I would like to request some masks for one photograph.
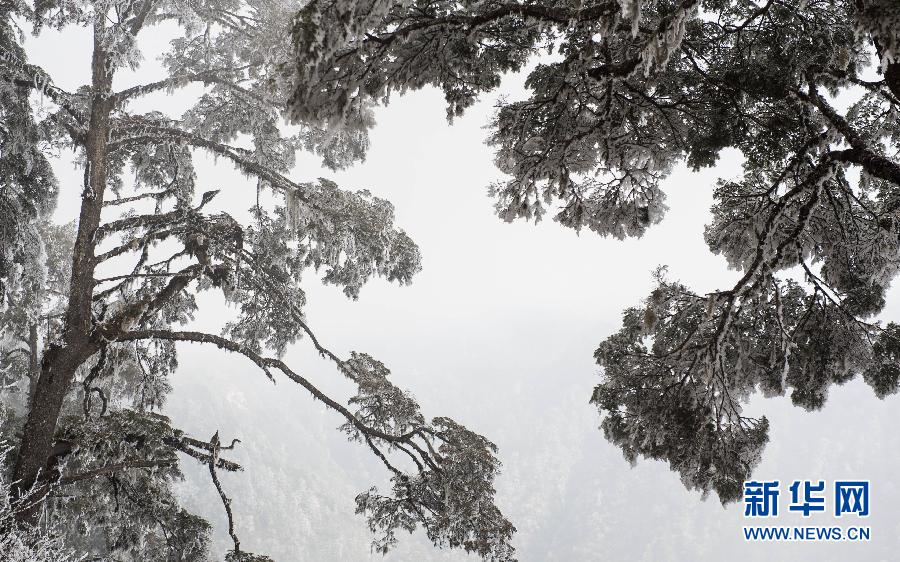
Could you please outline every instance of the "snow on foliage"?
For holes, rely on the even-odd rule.
[[[418,492],[404,497],[403,508],[432,513],[420,521],[436,545],[470,550],[495,559],[511,560],[513,528],[494,505],[493,480],[499,468],[493,444],[443,417],[426,424],[413,398],[389,385],[384,365],[360,353],[344,361],[318,341],[305,316],[304,277],[317,276],[354,299],[373,276],[406,285],[422,267],[419,248],[395,222],[393,205],[365,190],[349,191],[326,179],[294,178],[297,150],[309,150],[334,170],[364,157],[371,117],[363,107],[356,112],[357,125],[333,132],[312,119],[288,130],[282,118],[294,53],[291,31],[301,3],[286,0],[75,0],[58,3],[4,3],[0,33],[0,277],[4,296],[0,317],[0,373],[6,410],[0,428],[4,436],[20,441],[16,458],[10,460],[14,494],[29,493],[35,499],[13,517],[27,533],[42,519],[58,523],[61,543],[96,560],[201,561],[210,559],[210,525],[180,506],[171,488],[182,476],[178,459],[185,455],[207,466],[224,508],[234,546],[225,559],[237,562],[263,562],[269,559],[240,549],[240,513],[233,510],[217,472],[242,470],[224,456],[237,445],[196,439],[161,414],[178,361],[178,343],[198,343],[242,356],[271,379],[286,378],[336,413],[393,476],[400,475],[396,457],[413,457]],[[13,21],[40,35],[47,29],[84,28],[92,35],[92,66],[85,85],[70,93],[57,87],[43,69],[27,63]],[[304,338],[341,373],[359,384],[360,396],[343,405],[280,360],[288,346]],[[73,150],[84,172],[78,225],[55,226],[45,219],[56,199],[56,185],[45,156],[55,149]],[[240,220],[215,207],[217,192],[244,184],[207,186],[194,161],[200,153],[219,159],[253,182],[247,193],[248,218]],[[141,69],[140,34],[161,24],[180,31],[162,59],[163,78],[117,91],[117,72]],[[214,291],[231,306],[232,318],[218,334],[183,329],[204,314],[197,294]],[[194,99],[182,115],[135,109],[157,91]],[[42,111],[34,113],[28,103],[33,96],[44,96]]]
[[[396,530],[412,532],[420,524],[434,544],[474,552],[487,560],[506,561],[514,559],[514,550],[508,542],[516,529],[503,516],[493,502],[493,480],[499,473],[500,463],[495,456],[497,449],[493,443],[448,418],[440,417],[426,423],[417,404],[410,395],[394,386],[388,379],[389,372],[384,365],[365,354],[353,353],[343,369],[358,384],[358,394],[349,401],[356,406],[355,421],[341,426],[353,439],[370,443],[380,441],[409,455],[417,469],[411,474],[397,469],[385,459],[385,463],[392,470],[392,495],[383,497],[375,486],[356,497],[357,512],[368,515],[370,529],[380,535],[373,543],[373,550],[386,554],[397,541]]]
[[[42,251],[37,225],[41,217],[46,217],[53,208],[57,187],[49,163],[38,147],[39,131],[33,118],[28,96],[29,88],[0,79],[0,297],[5,294],[5,287],[18,273],[19,268],[35,268],[40,261]],[[16,40],[17,31],[11,22],[5,5],[0,10],[0,56],[4,64],[20,68],[25,64],[24,53]]]
[[[564,0],[457,2],[453,0],[360,4],[357,8],[315,0],[298,12],[294,33],[296,59],[291,115],[296,119],[355,130],[364,126],[354,112],[409,90],[431,85],[444,91],[450,118],[472,105],[480,94],[496,89],[504,73],[523,70],[531,60],[524,100],[501,99],[490,127],[497,167],[509,177],[489,188],[500,218],[538,220],[551,211],[560,224],[618,238],[641,236],[666,210],[661,182],[678,162],[694,168],[713,166],[724,148],[736,149],[744,156],[744,177],[715,186],[713,216],[704,236],[711,250],[744,274],[733,288],[700,295],[658,273],[657,287],[641,306],[625,311],[622,328],[601,344],[596,355],[603,373],[592,399],[603,415],[602,429],[631,462],[642,456],[668,461],[689,488],[716,492],[724,503],[738,498],[768,439],[766,419],[744,417],[741,407],[753,392],[790,396],[795,404],[811,410],[823,406],[829,388],[861,374],[880,398],[900,388],[897,326],[874,322],[900,264],[900,5],[894,0],[777,1],[707,0]],[[843,94],[851,105],[843,113],[829,101]],[[787,271],[800,272],[804,282],[789,281]]]
[[[56,529],[48,529],[41,526],[35,527],[22,524],[15,519],[16,512],[21,508],[22,500],[17,497],[4,471],[0,470],[0,531],[0,559],[9,562],[82,562],[85,556],[78,556],[64,545],[62,538],[57,534]],[[0,444],[0,463],[6,460],[10,453],[5,444]],[[4,407],[0,403],[0,411]]]

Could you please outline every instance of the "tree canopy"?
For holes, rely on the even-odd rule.
[[[742,273],[736,285],[703,295],[657,271],[658,286],[641,306],[625,310],[622,327],[596,349],[603,376],[591,399],[601,410],[603,432],[631,461],[644,457],[666,460],[689,488],[716,492],[723,502],[737,499],[767,440],[768,420],[743,416],[742,407],[753,392],[789,396],[796,405],[813,410],[823,406],[829,387],[861,375],[880,398],[900,387],[900,326],[875,321],[900,263],[900,9],[896,0],[554,0],[460,2],[438,0],[339,2],[314,0],[299,12],[292,28],[296,62],[289,114],[296,120],[357,133],[371,124],[371,107],[406,91],[432,85],[444,91],[450,120],[475,103],[480,94],[497,89],[505,73],[527,70],[527,98],[499,102],[489,130],[497,166],[509,179],[489,186],[500,218],[540,220],[549,210],[561,225],[617,238],[639,236],[664,217],[664,180],[676,164],[711,168],[726,148],[741,152],[744,176],[718,182],[705,238],[709,248]]]
[[[192,428],[177,428],[163,412],[181,343],[207,345],[245,358],[248,368],[261,372],[260,384],[294,384],[340,417],[347,437],[362,444],[385,468],[390,490],[366,489],[355,500],[377,537],[373,547],[385,552],[397,541],[396,531],[422,528],[435,545],[464,549],[491,560],[513,560],[512,525],[495,505],[493,482],[500,468],[494,443],[447,417],[426,418],[411,395],[391,384],[389,368],[363,352],[340,358],[317,339],[305,315],[304,281],[316,275],[355,299],[366,281],[377,276],[406,285],[420,269],[420,253],[414,242],[394,223],[393,205],[367,191],[348,191],[325,179],[293,180],[297,151],[311,151],[332,169],[348,165],[366,154],[365,134],[349,129],[334,135],[309,123],[287,128],[280,115],[290,90],[285,70],[293,58],[290,24],[301,3],[277,0],[80,0],[3,3],[0,24],[0,263],[0,357],[2,438],[18,452],[10,457],[11,478],[0,481],[11,492],[0,508],[0,525],[10,525],[94,560],[199,561],[210,558],[210,524],[181,507],[172,489],[184,458],[204,464],[224,507],[233,544],[227,560],[245,562],[269,560],[240,548],[240,518],[217,474],[242,469],[226,456],[240,441],[215,433],[208,441],[191,436]],[[21,46],[24,34],[78,28],[92,50],[84,85],[72,91],[61,89],[44,69],[29,63]],[[303,338],[357,389],[348,402],[325,394],[311,376],[281,360],[286,348]],[[51,218],[57,187],[48,161],[59,149],[73,150],[85,177],[82,186],[65,186],[80,196],[77,222],[57,226]],[[142,68],[141,36],[160,27],[175,34],[162,60],[164,74],[145,84],[122,86],[121,75]],[[192,323],[206,314],[196,295],[213,292],[234,310],[220,332],[199,332]],[[195,164],[205,154],[235,169],[230,185],[209,185]],[[237,218],[215,207],[218,190],[242,190],[250,218]],[[165,91],[192,102],[181,116],[147,108]],[[0,559],[17,553],[16,546],[0,541]]]

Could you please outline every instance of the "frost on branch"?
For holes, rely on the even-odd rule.
[[[16,41],[17,34],[13,24],[9,21],[6,7],[0,7],[0,53],[3,63],[0,67],[0,297],[4,296],[6,284],[21,267],[34,267],[40,260],[42,252],[38,227],[40,219],[47,216],[53,209],[58,188],[50,164],[38,145],[40,132],[34,120],[28,97],[28,88],[13,83],[7,66],[24,67],[26,63],[24,52]]]
[[[900,64],[900,10],[892,0],[861,0],[855,4],[859,11],[857,17],[860,34],[870,35],[875,42],[878,53],[883,70],[887,70],[889,64]]]
[[[300,4],[281,0],[183,0],[94,2],[77,0],[28,8],[20,2],[3,8],[0,35],[0,172],[0,279],[5,285],[0,314],[0,370],[3,398],[13,405],[0,421],[0,434],[21,440],[14,468],[20,487],[34,486],[41,496],[16,517],[34,524],[42,515],[60,523],[64,544],[99,560],[204,561],[210,558],[211,525],[180,507],[172,487],[180,476],[178,454],[207,464],[227,512],[234,548],[226,559],[244,562],[269,560],[240,550],[241,513],[232,511],[216,470],[241,470],[237,464],[217,457],[222,445],[189,438],[159,412],[164,406],[178,362],[178,343],[208,344],[251,360],[272,380],[280,373],[343,416],[381,461],[406,447],[422,465],[441,462],[427,426],[411,398],[388,385],[377,362],[358,355],[345,364],[319,342],[306,321],[303,276],[316,275],[356,299],[364,283],[377,276],[406,285],[421,268],[420,250],[395,222],[393,205],[369,192],[344,190],[328,180],[296,179],[297,150],[317,154],[330,169],[343,167],[364,158],[372,116],[360,106],[354,124],[336,131],[310,121],[288,129],[281,114],[292,87],[287,77],[293,65],[292,23]],[[15,41],[13,17],[36,32],[82,28],[71,41],[90,36],[91,70],[74,93],[57,87],[44,70],[26,63]],[[361,370],[360,420],[279,359],[301,336],[351,378],[350,366]],[[81,204],[79,224],[62,228],[44,223],[56,196],[45,155],[58,150],[72,151],[85,181],[70,186]],[[154,81],[121,88],[123,69],[141,70],[141,34],[160,25],[175,36],[162,58],[162,76]],[[216,292],[233,313],[213,333],[184,331],[186,325],[205,319],[199,292]],[[194,159],[202,152],[238,173],[211,186]],[[249,214],[233,216],[217,207],[220,190],[243,191]],[[154,107],[154,94],[176,95],[188,107],[177,116]],[[465,532],[479,536],[475,525],[490,522],[474,510]],[[471,540],[440,542],[487,552]],[[37,112],[26,102],[40,96]],[[418,432],[394,434],[398,427]]]
[[[861,374],[880,397],[897,391],[896,327],[873,322],[900,267],[900,60],[900,4],[893,0],[778,1],[774,2],[631,0],[492,2],[396,2],[377,21],[315,1],[306,7],[294,32],[296,73],[291,115],[341,124],[349,119],[345,108],[389,101],[389,95],[429,85],[443,89],[451,117],[470,107],[481,93],[497,89],[502,73],[520,71],[530,60],[525,97],[499,100],[488,141],[496,150],[496,166],[509,177],[489,188],[500,218],[537,220],[549,214],[563,225],[618,238],[641,235],[665,213],[663,181],[677,163],[696,169],[713,166],[726,148],[741,153],[744,177],[717,183],[706,242],[742,275],[733,287],[702,295],[664,280],[642,308],[627,311],[622,329],[602,343],[597,354],[604,376],[593,397],[604,413],[603,431],[632,460],[645,456],[667,460],[688,486],[732,501],[759,458],[766,439],[767,421],[745,417],[740,411],[753,391],[790,395],[795,404],[811,410],[823,406],[829,388]],[[846,111],[830,102],[846,98]]]
[[[238,306],[240,315],[226,327],[225,333],[257,351],[265,347],[280,354],[306,330],[302,321],[306,297],[301,285],[304,273],[311,268],[320,274],[322,281],[341,287],[348,297],[356,298],[365,282],[376,276],[407,285],[421,268],[421,256],[417,246],[393,221],[393,205],[364,191],[354,192],[342,190],[328,180],[320,180],[318,184],[307,184],[295,201],[270,213],[253,210],[256,223],[241,231],[240,239],[225,240],[216,250],[233,268],[224,270],[220,279],[204,281],[202,287],[207,288],[217,283]],[[203,228],[211,242],[222,237],[209,229]]]
[[[22,507],[22,500],[16,497],[6,474],[6,470],[0,470],[0,531],[0,559],[9,562],[82,562],[85,557],[76,555],[72,550],[66,547],[56,528],[34,527],[25,526],[16,520],[15,513]],[[5,444],[0,444],[0,467],[5,467],[8,461],[9,450]],[[4,408],[0,403],[0,414]]]
[[[757,292],[732,301],[726,292],[700,296],[679,284],[662,280],[642,308],[632,308],[624,312],[622,329],[601,344],[595,355],[603,370],[603,382],[596,387],[592,400],[603,414],[602,428],[607,438],[620,447],[631,463],[643,456],[668,461],[688,488],[716,492],[723,503],[741,498],[743,481],[749,478],[767,440],[768,420],[744,416],[741,407],[758,390],[769,396],[789,394],[793,403],[811,411],[823,407],[831,384],[842,384],[861,373],[879,396],[895,393],[900,387],[896,360],[897,328],[891,324],[885,329],[862,321],[821,285],[810,292],[794,281],[778,281],[768,276]]]
[[[358,129],[373,125],[368,102],[365,98],[351,96],[360,84],[349,84],[337,91],[326,91],[323,82],[328,79],[335,56],[343,50],[344,46],[362,40],[369,28],[375,26],[392,6],[393,0],[366,0],[361,2],[310,2],[296,15],[291,32],[297,45],[296,55],[302,60],[302,68],[297,75],[296,90],[291,94],[293,99],[319,99],[323,96],[333,96],[328,110],[307,112],[300,110],[293,103],[290,113],[294,120],[317,125],[349,125],[350,129]]]
[[[864,83],[873,92],[893,90],[893,96],[878,95],[880,105],[895,106],[900,93],[900,63],[888,68],[887,62],[895,60],[899,11],[892,0],[843,1],[810,6],[799,0],[762,4],[732,2],[603,0],[576,4],[554,1],[521,3],[396,2],[388,7],[365,5],[358,10],[338,4],[312,2],[299,13],[294,31],[296,73],[291,108],[293,117],[340,125],[352,121],[347,109],[388,101],[391,94],[432,85],[444,90],[450,116],[458,115],[482,93],[497,88],[503,72],[519,71],[530,58],[538,61],[525,83],[531,94],[523,100],[500,100],[489,143],[497,148],[497,166],[512,178],[491,188],[501,218],[538,219],[558,203],[557,220],[565,225],[619,237],[639,235],[661,218],[664,208],[658,183],[678,161],[696,167],[713,165],[723,147],[738,148],[749,158],[771,159],[772,153],[797,148],[789,138],[802,131],[803,109],[794,95],[811,76],[825,88],[844,88],[861,84],[859,75],[868,63],[867,41],[875,42],[887,81]],[[548,61],[537,57],[544,50],[557,55]],[[757,50],[749,45],[778,45]],[[896,106],[889,111],[896,124]]]
[[[780,159],[763,162],[749,159],[742,180],[719,182],[706,239],[711,249],[743,274],[733,288],[703,296],[662,278],[643,308],[626,311],[622,330],[603,342],[596,354],[605,371],[592,399],[604,413],[603,431],[633,461],[640,456],[667,460],[689,488],[716,492],[724,503],[741,497],[741,483],[750,476],[766,441],[767,420],[743,417],[741,407],[758,390],[769,396],[789,394],[793,403],[810,411],[823,407],[831,385],[844,383],[861,374],[881,398],[900,389],[896,326],[869,321],[885,306],[885,290],[900,268],[896,185],[872,177],[853,187],[822,136],[812,138],[798,154],[784,153]],[[871,124],[882,117],[864,111],[869,100],[865,98],[850,112],[854,121]],[[804,281],[785,280],[782,272],[791,267],[800,272]]]
[[[372,546],[376,552],[386,553],[397,543],[397,530],[412,532],[421,524],[432,543],[440,547],[460,548],[477,554],[487,560],[514,561],[514,549],[509,543],[515,529],[495,505],[493,482],[500,469],[496,445],[448,418],[440,417],[426,423],[415,400],[406,392],[394,386],[388,379],[390,372],[383,364],[367,355],[354,352],[340,367],[358,385],[358,392],[348,403],[356,408],[352,419],[341,427],[352,439],[368,443],[393,473],[391,495],[383,495],[374,487],[356,496],[357,512],[366,515],[371,530],[378,535]],[[400,460],[412,461],[415,471],[402,471],[377,448],[382,444]]]
[[[225,562],[272,562],[272,559],[267,556],[244,552],[240,552],[236,553],[232,551],[226,555]]]
[[[885,327],[884,333],[880,334],[872,345],[872,359],[868,366],[863,373],[864,381],[871,386],[876,394],[880,398],[896,393],[900,385],[900,326],[892,322]]]
[[[78,444],[60,463],[59,492],[51,503],[51,512],[60,529],[66,530],[67,542],[82,552],[105,553],[111,557],[134,557],[152,560],[175,556],[184,561],[206,561],[208,555],[210,526],[206,521],[183,510],[170,488],[172,483],[182,478],[176,451],[171,444],[180,434],[171,428],[166,417],[152,413],[121,409],[104,416],[86,420],[74,416],[66,420],[61,431],[63,442]]]
[[[387,9],[342,9],[341,5],[312,2],[299,13],[294,33],[298,61],[290,115],[336,128],[359,125],[353,115],[373,102],[386,102],[391,94],[433,85],[444,90],[448,117],[458,116],[483,93],[498,87],[502,73],[519,70],[540,50],[557,51],[564,61],[536,65],[526,84],[534,95],[528,100],[501,103],[493,123],[490,143],[497,148],[497,166],[513,178],[491,188],[501,218],[540,219],[554,201],[563,204],[556,218],[564,225],[577,229],[587,227],[602,234],[620,237],[640,235],[661,217],[665,209],[658,182],[683,152],[679,137],[687,127],[683,113],[661,110],[653,99],[639,96],[628,80],[642,75],[650,81],[667,67],[668,60],[678,49],[688,23],[696,13],[697,1],[670,8],[655,4],[643,11],[636,2],[596,2],[578,6],[555,2],[519,4],[494,1],[471,5],[447,2],[424,4],[396,2]],[[618,35],[620,23],[635,33]]]
[[[351,374],[358,387],[358,393],[349,400],[349,404],[356,407],[355,418],[368,427],[393,436],[400,436],[426,424],[415,400],[409,394],[393,385],[388,379],[390,372],[382,363],[367,355],[353,352],[350,359],[344,362],[344,369]],[[362,435],[354,424],[347,422],[340,428],[356,439],[362,440]]]
[[[391,495],[384,496],[374,487],[356,497],[357,512],[367,516],[371,530],[379,535],[372,545],[375,550],[384,554],[397,543],[396,531],[403,530],[411,532],[421,524],[429,538],[437,546],[463,549],[477,554],[487,560],[505,561],[514,559],[514,550],[508,542],[515,530],[493,503],[494,490],[492,483],[499,469],[499,463],[494,455],[496,447],[482,437],[446,418],[435,418],[428,427],[440,444],[435,455],[435,464],[412,475],[401,474],[393,476]]]
[[[418,248],[405,232],[394,226],[394,209],[390,202],[372,195],[367,191],[351,192],[339,189],[332,181],[320,180],[318,184],[310,185],[304,195],[310,203],[301,204],[295,222],[304,263],[324,271],[323,281],[342,286],[346,295],[355,298],[364,282],[375,275],[406,285],[421,268],[421,256]]]

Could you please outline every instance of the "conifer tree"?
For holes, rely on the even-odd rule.
[[[342,432],[369,450],[390,476],[391,490],[367,489],[356,498],[357,511],[366,516],[381,552],[395,544],[397,529],[412,531],[421,525],[436,546],[466,549],[490,560],[511,560],[513,527],[494,504],[493,481],[500,466],[493,443],[447,417],[426,418],[412,396],[392,384],[387,367],[363,352],[340,358],[317,339],[305,316],[304,278],[317,275],[355,299],[365,281],[377,276],[406,285],[420,269],[420,250],[395,223],[392,204],[366,191],[346,191],[328,180],[296,179],[295,156],[300,149],[316,153],[331,169],[346,166],[365,154],[365,136],[351,129],[336,135],[303,123],[288,133],[280,114],[289,94],[286,70],[293,54],[289,25],[301,4],[282,0],[55,0],[3,3],[0,69],[0,214],[0,269],[4,298],[0,313],[0,372],[4,378],[4,437],[17,447],[10,478],[17,529],[47,524],[65,546],[94,560],[199,561],[209,558],[209,523],[182,508],[172,490],[184,460],[203,462],[224,505],[233,546],[226,559],[236,562],[267,561],[240,548],[240,519],[218,474],[242,469],[226,457],[239,442],[230,435],[201,440],[163,415],[179,344],[200,344],[243,357],[249,370],[260,371],[260,384],[288,383],[326,406],[343,421]],[[92,59],[83,87],[63,91],[43,69],[28,62],[21,46],[22,32],[42,32],[81,27],[91,39]],[[356,385],[356,395],[345,403],[322,392],[314,377],[281,360],[287,347],[302,339],[333,363],[334,371]],[[51,215],[57,188],[47,158],[60,147],[76,151],[84,184],[59,186],[80,194],[79,216],[74,225],[53,225]],[[141,37],[163,25],[179,31],[163,58],[164,76],[139,86],[121,87],[119,75],[142,67]],[[206,313],[195,297],[201,292],[217,292],[236,311],[221,332],[198,332],[189,324]],[[194,164],[203,153],[235,168],[233,185],[208,185]],[[215,207],[218,190],[243,191],[252,218],[242,221]],[[182,115],[140,110],[161,91],[193,101]],[[38,99],[43,105],[39,115],[31,105]]]
[[[787,394],[797,406],[815,410],[824,404],[829,387],[861,375],[879,397],[896,392],[900,383],[900,326],[875,321],[900,262],[900,5],[894,0],[492,0],[473,2],[438,0],[340,2],[313,0],[298,15],[293,29],[296,65],[290,112],[294,118],[340,130],[365,128],[371,105],[389,101],[389,95],[432,85],[444,91],[451,120],[499,85],[504,73],[528,70],[525,99],[502,99],[489,129],[497,165],[509,178],[490,187],[500,218],[540,220],[549,210],[561,225],[617,238],[639,236],[664,217],[664,178],[681,162],[694,169],[714,166],[723,149],[736,149],[743,156],[743,178],[714,185],[713,217],[704,234],[709,248],[742,273],[736,285],[702,295],[657,273],[658,286],[641,306],[625,311],[622,328],[603,342],[595,353],[603,375],[591,398],[603,414],[602,431],[632,462],[641,456],[668,461],[689,488],[716,492],[723,502],[737,499],[767,440],[768,420],[744,416],[742,407],[752,393]]]

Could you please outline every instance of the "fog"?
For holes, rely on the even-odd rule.
[[[342,356],[356,349],[370,354],[391,368],[394,381],[417,397],[426,416],[449,416],[496,442],[504,468],[496,484],[500,507],[519,529],[514,541],[522,561],[664,560],[893,559],[900,523],[900,492],[892,474],[900,459],[898,397],[880,400],[859,380],[832,389],[825,409],[813,414],[792,406],[788,398],[755,399],[748,409],[771,420],[770,442],[755,475],[762,479],[871,479],[871,517],[858,523],[872,527],[872,540],[865,544],[750,544],[743,539],[743,505],[721,506],[717,499],[686,490],[664,463],[644,460],[632,468],[598,430],[599,416],[588,400],[599,376],[592,354],[600,342],[618,328],[622,309],[639,303],[650,292],[652,269],[668,264],[669,276],[700,292],[726,287],[738,275],[705,247],[703,235],[716,179],[740,174],[740,156],[728,153],[716,168],[694,173],[680,167],[665,182],[669,214],[642,238],[622,241],[567,230],[551,221],[506,224],[495,216],[485,187],[499,176],[484,138],[496,97],[486,96],[463,117],[448,125],[440,92],[424,90],[393,99],[389,107],[379,109],[367,161],[341,172],[324,171],[314,157],[303,155],[291,178],[301,180],[328,177],[344,188],[367,189],[395,204],[397,221],[421,247],[425,269],[405,288],[376,280],[366,285],[357,301],[348,300],[338,288],[323,286],[309,274],[307,318],[322,343]],[[335,429],[342,421],[286,378],[273,385],[249,361],[213,350],[184,344],[172,394],[165,409],[178,427],[204,439],[218,429],[224,440],[242,439],[232,458],[245,466],[245,472],[221,476],[231,498],[242,546],[282,562],[375,560],[364,518],[354,514],[354,496],[372,485],[385,486],[388,477],[375,457]],[[27,43],[33,61],[44,66],[62,87],[75,89],[87,73],[89,52],[78,31]],[[254,202],[255,189],[226,162],[207,160],[198,165],[200,190],[221,189],[216,208],[240,214]],[[186,479],[179,487],[186,505],[213,522],[220,551],[228,547],[224,514],[203,466],[184,458]],[[353,389],[302,340],[288,351],[286,362],[331,394],[345,399]],[[385,558],[391,561],[458,560],[467,556],[434,549],[419,530]],[[56,165],[63,190],[57,217],[60,221],[75,217],[80,171],[72,169],[71,154],[61,154]],[[233,313],[220,299],[203,296],[197,324],[216,331]],[[165,45],[164,29],[147,47],[147,68],[122,80],[148,81],[154,77],[154,55]],[[837,525],[827,513],[808,518],[781,516],[779,524]],[[509,76],[500,92],[514,98],[522,91],[522,76]],[[890,292],[885,319],[898,319],[900,292]],[[177,115],[180,98],[161,94],[154,100]]]

